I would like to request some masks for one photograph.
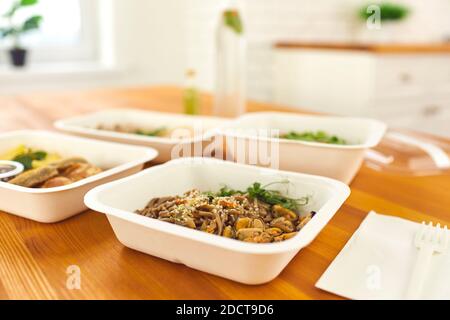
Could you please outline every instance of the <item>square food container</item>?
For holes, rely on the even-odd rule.
[[[63,220],[87,209],[84,203],[83,198],[87,191],[100,184],[128,176],[141,170],[144,164],[157,156],[157,151],[153,149],[105,142],[75,137],[44,131],[25,130],[0,134],[0,154],[22,144],[32,148],[57,153],[63,157],[79,156],[101,168],[107,169],[100,173],[68,185],[59,187],[42,189],[24,187],[0,181],[0,210],[43,223],[51,223]]]
[[[159,154],[154,162],[161,163],[182,156],[202,156],[202,151],[194,148],[195,143],[202,149],[207,146],[207,140],[212,139],[206,133],[224,125],[229,122],[223,118],[204,116],[197,116],[130,109],[110,109],[66,119],[59,120],[54,123],[55,127],[64,132],[77,135],[109,141],[152,147],[158,150]],[[103,125],[112,126],[117,124],[135,126],[139,128],[145,129],[165,127],[170,128],[181,128],[181,133],[183,133],[183,128],[189,128],[193,129],[193,136],[190,138],[181,138],[176,136],[166,137],[147,136],[135,134],[110,131],[97,129],[98,125]],[[175,149],[175,156],[171,154]],[[180,155],[179,150],[183,150]]]
[[[303,115],[288,113],[264,112],[262,113],[250,113],[242,116],[217,130],[217,134],[225,140],[226,152],[230,160],[253,165],[268,166],[272,165],[283,170],[307,173],[330,177],[349,184],[358,171],[363,161],[366,150],[377,145],[382,138],[386,130],[386,125],[380,121],[364,118],[336,117]],[[341,137],[351,144],[345,145],[339,145],[311,142],[290,140],[274,138],[269,132],[285,133],[292,130],[297,132],[312,131],[321,131]],[[260,157],[267,150],[272,152],[269,158],[262,161]]]
[[[90,191],[85,198],[85,203],[89,208],[106,214],[118,239],[123,245],[136,250],[199,270],[246,284],[261,284],[274,279],[300,250],[311,242],[328,222],[350,194],[350,188],[341,182],[328,178],[304,174],[280,171],[208,158],[184,158],[171,161],[163,165],[152,167],[132,176],[100,186]],[[308,205],[304,207],[305,213],[313,210],[317,212],[310,222],[294,237],[282,242],[261,244],[244,242],[207,233],[136,214],[135,210],[145,207],[151,198],[181,194],[196,187],[201,191],[216,191],[225,185],[237,189],[245,189],[256,181],[264,184],[288,179],[290,183],[286,195],[295,198],[305,196],[311,197]],[[281,191],[285,188],[280,185]]]

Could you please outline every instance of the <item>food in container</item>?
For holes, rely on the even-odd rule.
[[[279,137],[280,139],[295,140],[313,142],[332,144],[344,145],[348,144],[346,140],[335,135],[331,135],[324,131],[320,130],[315,132],[313,131],[306,131],[302,132],[294,131],[288,131],[290,132],[280,134]]]
[[[197,189],[190,190],[181,195],[152,198],[145,208],[136,211],[138,214],[213,234],[248,242],[261,243],[277,242],[289,239],[296,235],[314,216],[314,210],[301,216],[301,207],[308,203],[308,197],[294,199],[283,195],[280,191],[270,189],[271,185],[282,183],[290,183],[286,181],[270,183],[263,187],[260,182],[255,182],[244,191],[231,189],[225,186],[217,192],[208,191],[202,192]]]
[[[77,181],[81,180],[96,174],[102,172],[102,169],[90,163],[85,158],[77,157],[61,158],[58,154],[40,150],[34,150],[23,145],[19,146],[7,151],[4,155],[0,155],[0,159],[11,160],[15,162],[19,162],[23,167],[23,171],[10,178],[7,182],[13,184],[25,187],[34,188],[48,188],[57,187],[70,184]]]
[[[144,129],[136,127],[132,125],[122,124],[115,124],[111,125],[99,124],[95,129],[117,132],[121,133],[134,134],[153,137],[165,137],[170,136],[170,131],[165,127],[161,127],[149,129],[148,128]]]
[[[90,191],[85,198],[85,203],[92,209],[106,214],[119,241],[127,247],[177,263],[181,263],[193,268],[247,284],[261,284],[274,279],[297,253],[300,249],[308,245],[324,227],[349,195],[350,189],[342,182],[323,177],[291,172],[281,171],[208,158],[184,158],[171,161],[163,165],[152,167],[132,176],[100,186]],[[150,218],[136,213],[147,205],[150,199],[161,198],[170,195],[182,195],[185,191],[194,189],[217,192],[224,186],[232,187],[236,190],[245,190],[256,181],[264,186],[275,181],[289,181],[289,184],[274,184],[269,187],[292,199],[300,199],[307,196],[309,201],[301,207],[301,211],[306,217],[312,210],[317,213],[301,229],[297,234],[284,241],[268,243],[256,243],[237,240]]]
[[[184,156],[193,156],[198,150],[194,150],[194,144],[200,145],[200,152],[209,143],[203,141],[211,139],[206,133],[223,125],[229,121],[220,118],[204,116],[197,116],[129,109],[111,109],[60,120],[55,122],[55,127],[65,132],[82,136],[116,142],[153,147],[158,150],[159,155],[154,162],[165,162],[174,158],[173,150],[189,150],[185,153],[175,153],[175,157]]]
[[[12,157],[27,164],[30,168],[26,171],[5,182],[0,182],[0,210],[33,220],[48,223],[60,221],[86,210],[83,200],[84,194],[92,188],[100,184],[130,175],[141,170],[145,162],[150,161],[156,157],[157,153],[155,149],[124,145],[74,137],[43,131],[26,130],[4,133],[0,134],[0,157]],[[34,170],[44,170],[37,175],[28,176]],[[42,180],[42,175],[48,175],[48,180]],[[21,178],[24,185],[19,183]],[[40,180],[36,183],[32,182]]]
[[[363,161],[365,152],[379,143],[383,136],[387,126],[380,121],[364,118],[318,116],[273,112],[264,112],[262,113],[250,113],[240,117],[218,129],[218,135],[225,138],[227,156],[234,161],[248,164],[272,167],[284,170],[321,175],[337,179],[346,183],[350,183],[358,171]],[[295,131],[297,135],[307,133],[322,136],[324,132],[330,139],[346,143],[323,143],[323,141],[305,141],[305,139],[287,139],[282,136]],[[260,155],[265,155],[264,160]]]
[[[55,162],[62,159],[59,155],[55,153],[50,153],[46,151],[42,150],[35,150],[24,145],[20,143],[20,145],[14,147],[0,154],[0,160],[7,160],[19,162],[23,165],[25,170],[34,169],[52,162]]]
[[[96,129],[128,134],[134,134],[142,136],[153,137],[161,137],[177,139],[179,140],[191,138],[195,135],[194,128],[187,126],[172,127],[168,127],[164,126],[151,128],[147,127],[146,128],[135,126],[131,124],[115,124],[111,125],[99,124]]]

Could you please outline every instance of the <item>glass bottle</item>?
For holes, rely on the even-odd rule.
[[[196,72],[192,69],[188,69],[186,72],[186,82],[184,90],[183,102],[184,108],[184,114],[196,115],[200,113],[200,102],[198,90],[197,91],[195,80]]]
[[[246,96],[245,92],[246,86],[246,42],[244,34],[241,11],[235,1],[231,1],[225,8],[221,10],[216,37],[216,89],[214,103],[214,112],[215,116],[233,117],[237,116],[245,112],[246,104]]]

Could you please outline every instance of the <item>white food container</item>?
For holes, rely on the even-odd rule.
[[[386,125],[380,121],[364,118],[337,117],[302,115],[290,113],[265,112],[263,113],[249,113],[218,129],[218,135],[224,137],[226,142],[227,154],[230,160],[242,163],[279,168],[283,170],[308,173],[334,178],[349,184],[358,171],[363,161],[366,150],[377,145],[385,133]],[[324,131],[329,134],[336,135],[348,141],[349,145],[339,145],[272,138],[276,131],[281,134],[292,130],[297,132],[312,131]],[[271,158],[262,158],[267,149],[273,151],[266,154]],[[266,133],[267,129],[272,130]]]
[[[181,263],[196,269],[247,284],[260,284],[272,280],[281,272],[300,249],[306,246],[314,239],[343,203],[350,193],[349,187],[341,182],[327,178],[239,164],[208,158],[185,158],[171,161],[163,165],[152,167],[132,176],[93,189],[85,197],[85,204],[92,209],[106,214],[119,241],[127,247],[177,263]],[[135,210],[145,207],[150,198],[181,194],[194,188],[204,191],[217,191],[224,185],[238,189],[245,189],[256,181],[265,184],[286,179],[290,180],[288,196],[295,197],[310,196],[310,203],[304,209],[306,213],[312,210],[317,212],[313,219],[294,237],[283,242],[262,244],[248,243],[207,233],[136,214]],[[280,185],[280,191],[287,187]]]
[[[202,150],[194,149],[195,142],[203,149],[211,138],[205,134],[209,131],[220,127],[229,122],[223,118],[204,116],[197,116],[130,109],[110,109],[66,119],[59,120],[54,123],[55,127],[60,130],[69,133],[87,137],[110,141],[152,147],[158,150],[159,154],[155,162],[162,163],[181,156],[202,156]],[[194,137],[181,139],[178,137],[156,137],[102,130],[97,129],[98,125],[112,126],[117,124],[124,125],[131,125],[138,128],[147,129],[166,127],[170,129],[177,128],[181,128],[179,133],[183,134],[183,128],[190,128],[194,129]],[[184,150],[191,150],[183,153],[178,152],[184,145]],[[172,151],[176,148],[176,157],[172,157]]]
[[[88,190],[103,183],[128,176],[141,170],[144,164],[157,156],[157,151],[153,149],[105,142],[75,137],[44,131],[25,130],[0,134],[0,154],[21,145],[58,154],[63,157],[79,156],[84,158],[91,163],[106,170],[100,173],[68,185],[54,188],[27,188],[0,181],[0,210],[43,223],[51,223],[63,220],[87,209],[83,201],[84,196]]]

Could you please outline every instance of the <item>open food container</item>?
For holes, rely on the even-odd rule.
[[[284,170],[307,173],[325,176],[339,180],[349,184],[356,174],[362,164],[366,150],[375,146],[381,141],[386,129],[386,125],[379,121],[363,118],[335,117],[323,116],[301,115],[289,113],[266,112],[262,113],[250,113],[242,116],[217,130],[217,134],[226,140],[226,155],[236,162],[262,166],[270,166]],[[344,144],[335,144],[296,140],[280,139],[280,135],[287,132],[323,132],[342,139],[347,143]]]
[[[75,137],[44,131],[25,130],[0,134],[0,155],[21,145],[38,150],[43,150],[54,153],[64,157],[82,157],[104,171],[67,185],[50,188],[31,188],[0,181],[0,210],[43,223],[51,223],[63,220],[87,209],[83,201],[84,196],[88,190],[100,184],[130,175],[141,170],[144,164],[157,156],[157,151],[153,149],[105,142]]]
[[[56,121],[54,124],[57,129],[69,133],[87,137],[116,142],[153,147],[160,153],[154,161],[159,163],[183,156],[202,156],[202,149],[206,146],[208,138],[207,132],[220,127],[228,122],[222,118],[203,116],[197,116],[128,109],[111,109]]]
[[[85,197],[85,203],[89,208],[106,214],[119,241],[127,247],[196,269],[246,284],[261,284],[274,279],[297,253],[317,236],[350,194],[350,188],[343,183],[329,178],[297,173],[280,171],[208,158],[184,158],[171,161],[163,165],[152,167],[132,176],[100,186],[90,191]],[[195,188],[201,191],[217,191],[225,185],[242,191],[255,182],[265,184],[288,179],[289,187],[286,196],[297,198],[307,195],[310,199],[303,211],[316,210],[314,217],[292,238],[284,241],[271,243],[249,243],[184,227],[137,214],[135,211],[145,207],[150,198],[182,194],[188,190]]]

